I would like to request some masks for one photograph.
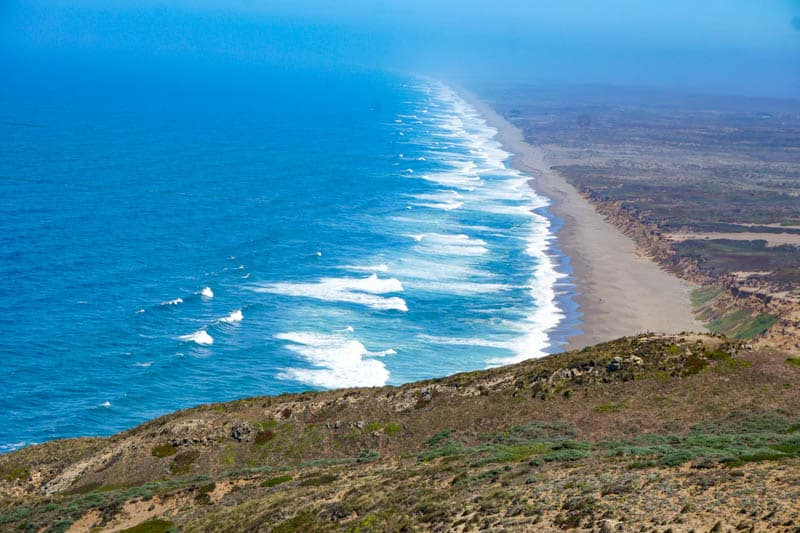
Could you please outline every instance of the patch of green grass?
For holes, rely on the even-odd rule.
[[[290,475],[283,475],[277,477],[271,478],[264,481],[259,485],[262,487],[271,487],[291,481],[294,478]]]
[[[744,324],[751,318],[751,313],[746,310],[738,310],[712,321],[708,325],[709,330],[714,333],[720,333],[727,334],[742,326]]]
[[[449,429],[440,432],[436,434],[431,437],[426,441],[426,445],[430,447],[437,445],[440,442],[447,439],[453,432],[453,430]]]
[[[788,357],[785,361],[787,365],[793,366],[800,367],[800,357]]]
[[[728,359],[731,357],[731,354],[725,351],[720,349],[709,351],[705,353],[706,357],[711,359],[717,361]]]
[[[374,450],[365,449],[361,451],[356,459],[356,462],[359,463],[371,462],[378,459],[380,457],[380,453]]]
[[[442,445],[423,452],[418,456],[419,460],[423,462],[430,461],[437,458],[444,457],[456,456],[464,454],[466,451],[461,445],[454,443],[449,443],[449,442]]]
[[[665,350],[666,353],[673,355],[678,355],[683,354],[684,350],[681,346],[674,344],[670,344],[672,345],[667,346]]]
[[[228,445],[224,451],[220,459],[221,463],[225,466],[229,467],[234,466],[235,462],[236,462],[235,458],[234,449],[232,445]]]
[[[778,318],[777,316],[769,314],[761,314],[752,319],[752,320],[745,324],[734,333],[732,338],[736,340],[744,340],[753,338],[765,332],[773,326],[777,322]]]
[[[709,330],[715,333],[722,333],[735,340],[745,340],[753,338],[763,333],[773,326],[778,320],[777,316],[769,314],[761,314],[753,316],[751,312],[747,310],[738,310],[715,320],[708,324]]]
[[[269,419],[265,421],[257,422],[256,425],[259,429],[263,431],[276,429],[278,425],[277,421],[273,419]]]
[[[708,287],[698,288],[693,290],[691,294],[691,301],[694,307],[701,307],[714,299],[724,291],[723,287],[717,286],[710,286]]]
[[[151,455],[155,457],[162,458],[174,455],[177,453],[177,448],[168,443],[163,445],[158,445],[153,447],[151,451]]]
[[[726,373],[724,372],[743,368],[748,368],[752,367],[752,363],[747,360],[739,358],[730,357],[719,362],[715,369],[718,373]]]
[[[366,428],[367,431],[374,431],[383,430],[385,434],[389,436],[393,436],[399,433],[403,430],[403,426],[397,423],[393,422],[382,423],[374,422],[367,425]]]
[[[173,522],[161,519],[150,519],[133,527],[122,530],[120,533],[165,533],[177,531]]]
[[[0,469],[0,479],[7,481],[14,481],[21,479],[28,478],[30,475],[30,468],[26,465],[7,465]]]

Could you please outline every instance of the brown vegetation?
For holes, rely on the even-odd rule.
[[[107,439],[68,439],[30,447],[1,457],[0,530],[108,530],[165,531],[175,527],[188,531],[270,530],[274,531],[555,530],[576,527],[609,531],[710,529],[719,521],[724,528],[794,531],[800,524],[797,471],[800,464],[800,368],[785,356],[769,351],[753,351],[717,336],[639,336],[515,365],[394,387],[302,393],[203,406],[169,415]]]

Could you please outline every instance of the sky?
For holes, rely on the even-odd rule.
[[[108,76],[138,69],[211,68],[215,65],[276,66],[287,68],[384,68],[461,80],[665,86],[712,92],[800,98],[800,0],[590,0],[440,0],[226,0],[1,0],[0,5],[0,66],[8,76],[37,75],[70,71],[103,72]]]

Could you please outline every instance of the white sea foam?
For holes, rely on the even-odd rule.
[[[241,322],[243,319],[243,314],[241,309],[230,312],[230,314],[223,318],[219,319],[219,322],[232,324]]]
[[[364,266],[352,265],[345,265],[339,268],[347,270],[358,272],[379,272],[383,273],[388,272],[389,268],[386,264],[377,264],[375,265],[368,265]]]
[[[509,290],[514,288],[506,284],[465,281],[415,280],[410,280],[405,283],[409,288],[424,291],[463,295],[491,294]]]
[[[0,445],[0,453],[4,453],[6,452],[13,451],[26,446],[33,443],[24,442],[26,441],[22,441],[20,442]]]
[[[323,278],[315,283],[277,283],[254,287],[254,291],[258,292],[280,294],[290,296],[303,297],[327,301],[336,301],[357,304],[380,310],[386,310],[409,311],[404,299],[395,296],[389,297],[381,296],[385,294],[399,292],[404,290],[401,282],[395,278],[380,278],[375,274],[365,278]]]
[[[392,349],[381,352],[369,352],[363,344],[351,335],[339,333],[325,334],[310,332],[289,332],[276,334],[275,338],[287,341],[286,348],[300,355],[313,368],[288,368],[279,373],[279,378],[293,380],[324,388],[335,388],[359,386],[384,386],[389,378],[389,373],[384,364],[372,358],[394,353]]]
[[[214,341],[213,337],[204,329],[202,329],[190,334],[184,335],[179,337],[180,340],[186,342],[193,342],[199,345],[212,345]]]
[[[382,350],[384,351],[374,352],[368,352],[369,357],[370,356],[377,357],[383,357],[389,355],[396,355],[397,352],[393,349]]]
[[[214,298],[214,293],[210,287],[204,287],[200,292],[199,294],[204,298],[210,299]]]
[[[102,403],[98,406],[105,408],[109,408],[111,407],[111,403],[110,401],[106,401]]]
[[[556,288],[564,276],[558,273],[549,254],[550,242],[553,238],[548,219],[534,211],[549,204],[528,185],[529,177],[505,165],[510,155],[496,139],[497,130],[487,124],[477,111],[448,87],[439,83],[425,83],[424,88],[432,97],[429,120],[439,131],[439,137],[456,146],[458,152],[468,151],[468,155],[459,155],[447,162],[452,170],[426,173],[420,177],[435,183],[462,190],[461,209],[505,216],[518,217],[526,221],[507,230],[493,229],[484,236],[500,238],[525,238],[525,253],[530,256],[533,267],[528,288],[533,303],[530,314],[518,323],[505,325],[516,333],[512,339],[499,341],[473,338],[428,337],[427,342],[481,346],[511,350],[515,356],[489,360],[489,364],[501,364],[544,355],[550,343],[549,332],[561,322],[564,316],[557,303]],[[449,236],[442,238],[441,234],[413,234],[418,249],[434,254],[451,255],[486,253],[488,245],[479,239]],[[491,283],[476,283],[474,279],[460,279],[450,276],[442,280],[434,278],[428,281],[429,290],[446,290],[448,285],[453,292],[479,291],[481,287],[503,290],[503,286],[494,287]],[[417,283],[411,278],[406,278],[409,289],[417,289]],[[483,228],[461,226],[468,231],[482,231]],[[403,271],[393,266],[393,273],[404,275]],[[435,148],[438,157],[444,153]]]
[[[450,190],[446,190],[431,194],[422,194],[414,195],[414,198],[423,202],[412,204],[415,206],[446,210],[447,211],[457,209],[463,206],[462,195],[456,191]]]
[[[184,301],[183,299],[179,297],[172,300],[165,301],[160,304],[160,305],[165,306],[173,306],[178,305],[183,303]]]
[[[153,363],[151,361],[147,361],[145,362],[136,362],[132,365],[136,367],[146,368],[151,367]]]
[[[513,341],[503,341],[491,340],[483,338],[464,338],[448,337],[425,335],[417,335],[417,338],[428,343],[445,345],[472,346],[496,348],[500,349],[513,350],[515,345]]]
[[[436,255],[475,256],[482,255],[488,253],[487,243],[483,239],[471,238],[465,234],[453,234],[425,233],[423,234],[412,234],[406,235],[419,243],[417,246],[420,251]]]

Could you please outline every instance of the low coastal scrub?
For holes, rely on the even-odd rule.
[[[795,358],[769,351],[757,352],[718,336],[688,334],[679,336],[640,335],[553,357],[397,387],[323,392],[241,400],[223,406],[203,406],[165,417],[109,439],[49,443],[0,457],[0,486],[29,493],[0,500],[0,530],[64,531],[77,521],[88,527],[116,528],[131,525],[123,511],[131,504],[159,510],[182,531],[232,531],[257,529],[265,524],[284,530],[507,530],[568,527],[599,529],[606,518],[620,519],[653,507],[669,509],[669,520],[700,511],[680,511],[693,496],[690,487],[728,487],[724,493],[738,507],[753,507],[740,483],[743,476],[755,483],[777,484],[774,500],[794,502],[798,493],[781,485],[787,466],[800,465],[799,372],[794,372]],[[91,465],[53,494],[34,484],[42,472],[60,472],[74,464]],[[165,441],[165,435],[180,439],[180,446]],[[772,405],[772,411],[758,411],[757,405]],[[173,527],[155,522],[144,527]],[[419,407],[421,396],[430,400]]]
[[[428,441],[428,448],[417,456],[420,462],[443,460],[447,462],[466,461],[472,468],[491,464],[527,461],[532,466],[540,466],[546,463],[596,459],[630,460],[629,468],[672,467],[691,462],[706,465],[740,466],[744,463],[794,458],[800,457],[800,419],[792,419],[784,415],[772,413],[754,416],[738,414],[715,423],[694,427],[689,433],[661,435],[648,434],[624,441],[601,441],[593,443],[571,439],[571,431],[560,432],[551,427],[543,433],[544,426],[538,423],[515,427],[505,432],[476,437],[458,432],[441,432]]]

